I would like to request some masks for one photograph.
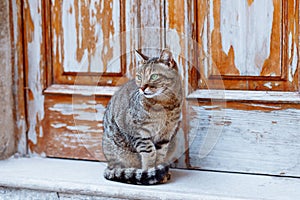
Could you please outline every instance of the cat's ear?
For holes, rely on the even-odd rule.
[[[138,50],[135,49],[136,52],[140,60],[143,62],[147,61],[149,58],[149,57],[143,54]]]
[[[173,58],[172,52],[168,49],[163,49],[160,55],[160,58],[159,59],[165,63],[171,68],[175,68],[174,69],[178,70],[177,67],[176,63]]]

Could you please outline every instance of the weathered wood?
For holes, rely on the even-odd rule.
[[[140,36],[139,45],[139,49],[142,49],[143,53],[150,56],[155,56],[159,55],[164,44],[164,34],[165,30],[163,29],[164,27],[164,9],[163,0],[152,0],[148,1],[144,1],[139,3],[138,13],[139,21],[139,27],[138,25]]]
[[[54,83],[77,84],[85,84],[116,85],[118,81],[123,75],[125,71],[124,58],[121,53],[124,44],[121,39],[120,35],[124,25],[124,16],[121,16],[121,4],[120,0],[111,0],[107,1],[101,0],[91,1],[54,1],[45,9],[50,11],[50,18],[51,34],[47,36],[51,38],[51,48],[53,59],[52,65],[54,74]],[[105,75],[101,79],[98,77]]]
[[[102,86],[96,86],[76,85],[68,85],[54,84],[45,89],[44,94],[49,95],[47,94],[62,95],[73,95],[92,96],[96,96],[111,97],[119,88],[120,87]]]
[[[25,74],[26,102],[27,114],[28,126],[27,137],[28,141],[27,142],[32,144],[37,145],[37,138],[43,135],[43,128],[42,122],[45,116],[44,108],[45,98],[43,94],[43,91],[46,84],[46,73],[45,66],[46,60],[44,48],[45,48],[45,41],[43,35],[44,31],[42,26],[43,22],[42,12],[44,11],[42,1],[30,1],[26,0],[23,5],[23,17],[24,39],[24,58]],[[32,148],[28,150],[33,153],[34,153]]]
[[[300,177],[299,152],[300,147],[299,144],[300,137],[299,133],[300,123],[299,125],[300,115],[299,105],[295,105],[287,108],[279,104],[272,105],[258,104],[245,104],[238,106],[237,103],[225,106],[220,106],[216,103],[208,105],[197,103],[190,107],[191,111],[190,123],[191,127],[190,134],[190,163],[192,168],[197,168],[210,170],[265,174],[270,174],[284,176],[291,176]]]
[[[281,76],[281,62],[280,58],[281,44],[281,34],[282,36],[281,26],[282,10],[281,1],[274,1],[270,0],[264,1],[254,1],[250,4],[246,1],[235,2],[231,0],[227,0],[225,1],[210,1],[213,11],[210,16],[210,25],[212,37],[212,58],[215,65],[211,72],[214,75],[222,75],[261,76]],[[219,71],[216,74],[215,70]],[[227,53],[228,58],[225,57]]]
[[[17,150],[20,155],[25,155],[27,152],[26,129],[27,129],[26,118],[26,102],[25,97],[24,78],[23,47],[23,33],[22,10],[21,1],[17,0],[12,0],[10,6],[11,31],[12,35],[11,37],[12,43],[12,51],[13,79],[13,85],[15,109],[14,108],[15,116],[15,120],[16,128],[15,130],[16,138],[18,142],[18,146]]]
[[[287,92],[265,91],[255,91],[235,90],[197,90],[187,96],[188,99],[209,100],[208,101],[212,100],[217,101],[224,101],[229,102],[227,101],[244,102],[257,102],[264,103],[262,102],[269,103],[283,103],[300,104],[300,94],[297,92]]]
[[[198,36],[197,40],[201,46],[203,41],[209,41],[203,44],[206,57],[202,62],[209,63],[206,68],[204,63],[204,71],[198,70],[202,73],[198,87],[202,88],[219,89],[224,89],[269,90],[294,91],[298,91],[298,72],[297,65],[299,59],[295,50],[299,48],[298,38],[299,32],[299,4],[296,0],[284,1],[277,0],[259,1],[242,1],[235,3],[231,0],[222,1],[218,0],[210,0],[206,20],[198,16],[197,26],[198,30]],[[204,7],[198,2],[197,11]],[[203,24],[207,23],[208,30],[207,34],[202,34],[207,30]]]
[[[102,153],[102,136],[103,132],[102,121],[104,110],[109,98],[97,98],[94,96],[77,96],[65,95],[61,96],[57,95],[47,95],[45,99],[45,112],[47,115],[43,121],[43,132],[36,136],[35,141],[30,140],[28,144],[30,148],[33,152],[51,157],[75,158],[79,159],[104,160],[104,157]]]

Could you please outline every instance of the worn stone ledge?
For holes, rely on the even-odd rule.
[[[103,178],[102,174],[105,167],[105,163],[85,161],[65,160],[60,159],[26,158],[16,159],[12,158],[5,161],[0,161],[0,199],[100,199],[173,199],[252,199],[297,199],[300,195],[300,179],[277,177],[226,173],[185,170],[172,170],[172,180],[168,184],[151,186],[140,186],[117,183],[108,181]]]

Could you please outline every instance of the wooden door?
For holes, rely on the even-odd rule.
[[[53,157],[99,160],[104,160],[101,148],[102,125],[101,120],[107,103],[117,87],[133,77],[136,64],[134,49],[141,49],[147,54],[156,55],[163,46],[170,48],[178,62],[185,86],[186,98],[184,112],[184,128],[183,148],[187,149],[180,166],[207,170],[292,176],[300,177],[299,152],[300,135],[298,134],[300,114],[299,79],[299,2],[295,0],[242,0],[237,2],[233,0],[162,0],[140,1],[110,0],[68,1],[56,0],[38,1],[26,1],[20,5],[23,11],[23,23],[26,100],[28,128],[27,135],[29,153]]]

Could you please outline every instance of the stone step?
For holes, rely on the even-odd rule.
[[[233,199],[278,199],[282,200],[287,199],[299,199],[300,195],[300,179],[257,175],[251,175],[191,170],[185,170],[171,169],[172,177],[170,182],[166,184],[150,186],[141,186],[118,183],[105,180],[102,175],[106,164],[100,162],[82,161],[61,159],[39,158],[12,158],[0,162],[0,200],[27,199],[64,199],[94,199],[98,200],[111,199],[143,199],[148,200],[155,199],[186,200],[191,199],[195,200],[204,199],[222,199],[226,200]]]

